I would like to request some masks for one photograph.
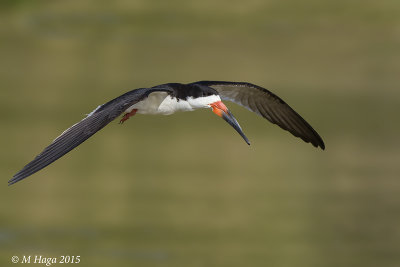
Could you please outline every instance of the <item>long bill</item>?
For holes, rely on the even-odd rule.
[[[214,113],[225,120],[228,123],[238,132],[248,145],[250,145],[250,143],[248,139],[243,132],[239,124],[236,119],[233,115],[228,109],[222,101],[218,101],[211,104],[210,105]]]

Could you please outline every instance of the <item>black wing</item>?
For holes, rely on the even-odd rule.
[[[120,115],[128,108],[134,104],[143,100],[151,93],[157,91],[170,91],[170,89],[162,88],[141,88],[126,93],[100,106],[91,113],[85,118],[72,126],[66,130],[47,147],[33,160],[25,166],[8,181],[9,185],[13,184],[37,172],[61,157],[79,145]]]
[[[242,82],[207,81],[201,81],[193,84],[198,84],[210,87],[218,91],[222,100],[228,100],[240,105],[250,110],[267,119],[271,122],[288,131],[295,136],[300,138],[306,142],[311,142],[312,145],[326,149],[322,139],[319,135],[302,117],[280,98],[266,89],[250,83]]]

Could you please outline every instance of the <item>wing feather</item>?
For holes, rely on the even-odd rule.
[[[29,163],[25,166],[8,181],[9,185],[13,184],[33,174],[47,166],[61,157],[85,141],[116,118],[123,113],[126,109],[134,104],[143,100],[151,93],[157,91],[170,91],[170,89],[157,87],[159,88],[143,88],[130,91],[98,107],[85,118],[72,126],[66,130]]]
[[[309,142],[316,147],[325,148],[324,142],[317,132],[295,111],[279,97],[266,89],[250,83],[242,82],[209,81],[208,81],[202,81],[193,83],[210,87],[218,91],[222,100],[228,100],[240,105],[252,111],[291,133],[295,136],[300,138],[306,142]]]

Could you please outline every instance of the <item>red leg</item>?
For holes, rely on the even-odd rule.
[[[120,121],[119,123],[122,124],[128,119],[132,116],[134,116],[136,114],[137,110],[138,109],[134,109],[130,112],[125,114],[124,115]]]

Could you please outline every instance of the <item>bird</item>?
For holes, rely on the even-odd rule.
[[[140,88],[129,91],[97,107],[84,118],[64,131],[38,155],[18,172],[8,181],[8,185],[14,184],[41,170],[78,146],[112,121],[122,115],[119,123],[122,124],[136,114],[154,114],[169,115],[179,111],[192,111],[197,109],[208,108],[231,125],[249,146],[250,142],[236,119],[222,101],[230,101],[244,107],[294,135],[318,148],[325,149],[325,144],[320,136],[299,114],[280,98],[269,90],[254,84],[246,82],[212,81],[199,81],[191,83],[167,83],[148,88]]]

